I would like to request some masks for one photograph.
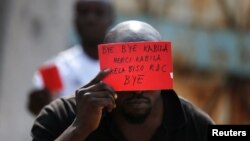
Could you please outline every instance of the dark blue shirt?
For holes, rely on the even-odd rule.
[[[155,133],[151,139],[153,141],[206,141],[207,137],[207,127],[213,123],[212,119],[205,113],[193,105],[189,102],[177,96],[173,90],[169,90],[167,91],[162,91],[162,95],[164,104],[164,115],[162,123]],[[76,105],[75,98],[71,98],[65,99],[61,98],[56,100],[44,108],[43,109],[38,116],[35,121],[31,131],[33,139],[33,141],[51,141],[56,139],[64,130],[68,128],[71,124],[75,118]],[[105,114],[102,118],[98,129],[93,132],[88,136],[87,141],[126,141],[126,139],[119,130],[116,126],[109,114]]]

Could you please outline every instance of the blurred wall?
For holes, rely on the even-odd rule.
[[[173,49],[174,71],[174,88],[180,96],[185,97],[193,103],[207,112],[219,124],[250,124],[250,92],[246,87],[250,85],[250,22],[249,14],[250,12],[250,0],[158,0],[134,0],[133,5],[125,4],[126,8],[122,10],[123,4],[120,5],[122,13],[121,14],[127,16],[125,19],[139,19],[148,22],[156,27],[163,36],[163,39],[172,41]]]
[[[3,46],[4,36],[5,38],[4,34],[5,36],[5,28],[7,13],[6,13],[8,6],[8,2],[10,2],[6,0],[2,0],[0,3],[0,79],[1,81],[2,64],[1,66],[2,62]],[[1,92],[0,94],[0,99],[1,97]],[[0,84],[1,85],[1,82]],[[1,86],[0,87],[1,89]]]
[[[0,138],[4,141],[24,141],[31,140],[30,131],[34,118],[27,112],[26,107],[27,94],[31,87],[32,83],[32,76],[37,67],[46,60],[67,47],[67,35],[71,28],[72,0],[8,0],[10,6],[6,10],[7,16],[5,26],[1,25],[1,29],[5,29],[6,32],[3,44],[1,48],[1,66],[0,111]]]

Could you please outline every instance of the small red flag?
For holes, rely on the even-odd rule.
[[[59,73],[58,69],[56,65],[52,64],[53,65],[47,65],[40,68],[39,71],[42,77],[44,84],[45,87],[53,94],[58,91],[62,90],[63,86],[61,78],[59,74]]]

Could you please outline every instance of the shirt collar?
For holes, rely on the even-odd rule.
[[[179,129],[184,126],[187,120],[179,97],[177,95],[174,90],[163,90],[161,93],[163,99],[164,107],[164,113],[163,122],[160,127],[159,129],[162,129],[171,131]],[[119,131],[115,124],[111,119],[111,118],[109,114],[106,114],[103,116],[108,117],[109,121],[108,123],[110,128],[111,134],[115,135],[115,138],[119,138],[120,140],[122,139],[122,135]]]
[[[187,119],[186,118],[185,113],[184,115],[184,110],[181,103],[180,99],[177,95],[174,90],[164,90],[163,92],[162,90],[162,94],[164,105],[164,111],[163,124],[164,128],[171,129],[169,130],[174,129],[172,130],[180,128],[185,124]]]

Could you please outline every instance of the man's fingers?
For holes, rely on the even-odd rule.
[[[105,90],[109,91],[115,99],[117,99],[117,95],[115,91],[112,87],[101,81],[102,82],[99,82],[101,86],[99,86]]]
[[[81,93],[83,94],[87,92],[95,92],[104,91],[108,91],[115,99],[117,98],[117,94],[115,92],[113,88],[101,81],[102,82],[97,83],[86,88],[81,88],[76,91],[76,93]]]
[[[106,69],[101,71],[100,71],[94,79],[89,82],[89,83],[82,87],[83,88],[89,87],[90,86],[101,81],[102,80],[111,72],[111,69]]]
[[[109,93],[111,92],[105,91],[101,91],[99,92],[90,92],[92,93],[88,92],[83,95],[88,98],[88,97],[91,98],[104,98],[111,99],[112,102],[116,107],[115,98],[112,94]]]
[[[90,100],[92,106],[101,108],[102,109],[107,109],[108,112],[111,112],[116,106],[110,98],[95,98],[97,97],[93,98],[92,97],[91,102]]]
[[[88,87],[88,91],[99,91],[104,90],[109,91],[114,97],[115,91],[112,87],[101,81],[100,82],[95,84]]]

